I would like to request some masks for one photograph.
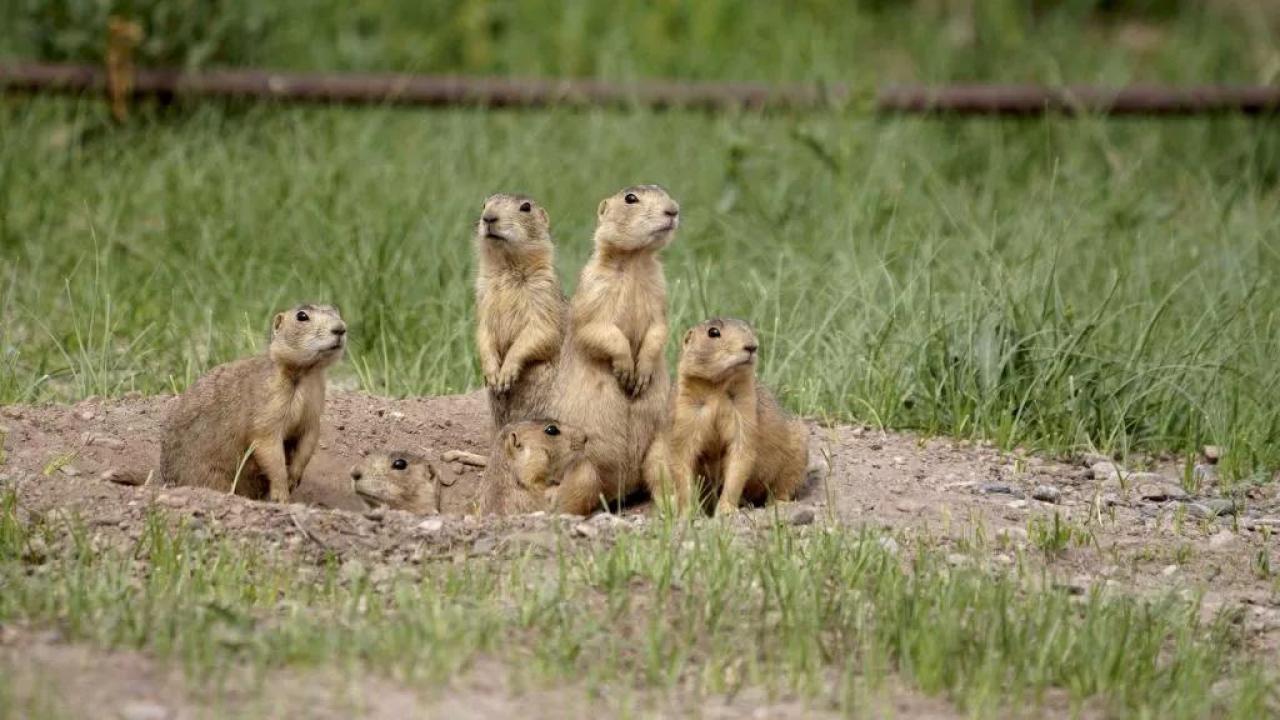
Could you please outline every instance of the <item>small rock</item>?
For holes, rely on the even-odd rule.
[[[997,532],[997,537],[1012,543],[1026,542],[1029,537],[1027,530],[1021,527],[1011,527],[1003,528]]]
[[[1089,469],[1093,479],[1102,481],[1111,480],[1118,480],[1124,474],[1123,469],[1110,460],[1094,463]]]
[[[122,707],[119,714],[120,720],[168,720],[171,716],[170,711],[165,707],[155,703],[144,701],[135,701],[127,704]]]
[[[878,544],[883,550],[892,555],[897,555],[900,550],[899,544],[891,537],[880,537],[877,542]]]
[[[923,509],[923,505],[917,501],[905,499],[895,503],[895,508],[899,511],[904,513],[913,514],[918,512]]]
[[[1017,499],[1005,504],[1005,507],[1012,509],[1025,509],[1028,505],[1028,501],[1021,499]]]
[[[815,511],[811,508],[801,508],[792,514],[790,521],[791,525],[796,526],[811,525],[815,520]]]
[[[1102,463],[1113,464],[1112,457],[1098,453],[1084,453],[1080,458],[1080,463],[1084,468],[1089,468]]]
[[[125,444],[122,440],[114,437],[89,433],[85,433],[81,436],[83,444],[90,446],[94,445],[104,447],[111,449],[122,449]]]
[[[1200,518],[1211,518],[1224,515],[1235,515],[1237,511],[1236,505],[1232,500],[1224,498],[1215,498],[1200,502],[1187,504],[1188,512],[1194,516]]]
[[[1178,570],[1178,566],[1175,564],[1171,564],[1166,566],[1161,570],[1161,574],[1166,577],[1175,574]]]
[[[1160,480],[1144,479],[1137,487],[1137,494],[1144,500],[1155,502],[1160,502],[1172,500],[1184,500],[1189,496],[1181,487],[1165,481],[1161,478]]]
[[[1207,445],[1202,448],[1202,453],[1206,462],[1211,465],[1215,465],[1218,464],[1222,456],[1222,449],[1220,446],[1212,445]]]
[[[164,493],[157,496],[156,502],[161,505],[172,508],[181,508],[187,506],[187,499],[181,496]]]
[[[1209,538],[1208,545],[1211,550],[1226,550],[1236,545],[1237,537],[1234,532],[1227,530],[1222,530]]]
[[[59,470],[62,474],[71,477],[80,476],[81,472],[76,466],[69,464],[60,467]]]
[[[80,420],[85,421],[90,421],[94,419],[95,413],[91,410],[86,409],[76,414]]]
[[[1061,498],[1061,491],[1055,487],[1047,485],[1039,485],[1032,492],[1032,498],[1039,501],[1049,503],[1057,503]]]
[[[587,522],[597,527],[604,528],[614,527],[626,524],[626,520],[617,514],[605,512],[594,514]]]
[[[1202,519],[1215,517],[1216,513],[1211,510],[1206,504],[1200,503],[1189,503],[1185,506],[1189,516]]]
[[[393,411],[389,413],[390,417],[397,420],[405,418],[405,413],[398,411]]]
[[[1218,469],[1215,465],[1203,464],[1196,464],[1193,469],[1193,477],[1199,486],[1203,487],[1217,484],[1218,478]]]
[[[366,510],[363,514],[364,517],[375,522],[381,522],[384,518],[387,510],[381,506],[376,506]]]
[[[110,468],[99,475],[99,480],[129,486],[138,486],[143,484],[144,478],[136,473],[125,473],[116,468]]]
[[[1014,494],[1014,489],[1011,485],[1004,483],[985,483],[979,486],[978,491],[983,494]]]
[[[595,526],[585,522],[582,522],[575,525],[573,529],[574,534],[578,536],[590,539],[596,537],[600,534],[600,530]]]
[[[434,534],[438,533],[443,529],[444,525],[443,519],[437,517],[433,517],[425,520],[418,524],[415,529],[419,532],[425,534]]]

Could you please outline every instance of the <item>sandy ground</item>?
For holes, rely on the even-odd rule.
[[[87,400],[73,406],[7,406],[0,409],[5,458],[0,467],[0,487],[16,486],[20,514],[77,516],[106,537],[137,538],[147,509],[158,506],[216,534],[230,534],[314,557],[332,553],[390,565],[414,565],[427,556],[489,554],[514,546],[555,544],[558,533],[577,541],[607,541],[608,535],[647,521],[645,503],[628,508],[623,522],[546,517],[480,518],[467,514],[478,491],[481,470],[440,461],[440,454],[452,448],[487,454],[487,414],[483,394],[397,400],[336,391],[328,403],[320,447],[291,506],[275,506],[197,489],[121,486],[98,479],[109,469],[145,470],[157,466],[159,427],[173,397],[136,397],[115,401]],[[1025,555],[1047,564],[1052,581],[1083,589],[1101,583],[1136,592],[1204,592],[1205,613],[1234,608],[1246,627],[1250,645],[1262,653],[1280,651],[1280,602],[1274,583],[1257,572],[1260,556],[1280,569],[1280,500],[1275,483],[1228,496],[1221,492],[1211,463],[1197,467],[1194,495],[1179,488],[1181,465],[1154,463],[1154,471],[1117,473],[1100,456],[1061,460],[1004,453],[981,445],[846,426],[825,427],[811,422],[812,451],[825,457],[831,471],[777,511],[796,524],[833,522],[887,529],[906,542],[925,537],[958,550],[980,535],[996,547],[983,562],[1012,565],[1015,548],[1030,546],[1027,526],[1032,517],[1059,515],[1091,528],[1096,542],[1047,559],[1032,547]],[[131,717],[188,717],[194,701],[178,678],[141,655],[86,648],[28,629],[0,628],[0,667],[14,670],[18,692],[37,693],[58,668],[92,666],[56,692]],[[352,492],[349,470],[367,451],[399,449],[426,455],[446,478],[440,523],[394,511],[367,510]],[[509,715],[531,705],[484,683],[483,674],[427,699],[375,678],[358,684],[368,696],[346,695],[347,709],[370,717]],[[311,684],[334,687],[323,678],[287,675],[282,685],[297,689],[258,714],[285,717],[306,706],[308,716],[330,717],[306,702]],[[949,706],[904,692],[887,697],[883,713],[900,717],[948,717]],[[803,707],[743,706],[740,701],[702,709],[702,717],[810,717]],[[550,704],[571,717],[596,714],[572,692]],[[774,508],[746,512],[743,523],[765,522]]]

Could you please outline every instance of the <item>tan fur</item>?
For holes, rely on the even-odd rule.
[[[436,470],[426,459],[414,454],[396,451],[371,453],[352,469],[353,491],[370,507],[384,506],[393,509],[424,515],[438,514],[440,510],[439,476]]]
[[[672,398],[671,421],[662,449],[668,457],[678,505],[684,509],[694,497],[695,482],[702,477],[708,491],[719,493],[715,514],[735,513],[742,499],[758,504],[771,499],[786,500],[792,498],[806,476],[808,434],[803,423],[786,415],[766,388],[756,382],[755,371],[758,341],[749,324],[738,320],[712,319],[691,328],[683,338],[676,388]],[[651,487],[658,496],[666,487]]]
[[[494,430],[514,421],[547,416],[555,377],[555,365],[563,339],[567,305],[554,266],[554,253],[547,212],[527,196],[500,194],[487,198],[475,235],[477,262],[476,294],[477,346],[488,392]]]
[[[569,327],[561,355],[553,415],[564,422],[583,428],[590,438],[587,454],[602,484],[596,489],[581,488],[581,496],[603,496],[610,502],[621,499],[643,486],[647,468],[655,466],[649,454],[656,433],[665,422],[669,385],[664,353],[668,330],[666,286],[658,252],[672,240],[679,223],[679,206],[660,186],[650,185],[627,188],[600,203],[592,256],[582,271],[570,308]]]
[[[598,498],[592,494],[599,485],[594,470],[585,457],[586,434],[577,428],[547,420],[534,420],[508,424],[496,436],[483,480],[480,511],[484,514],[519,514],[540,511],[552,511],[586,516],[600,504]]]
[[[345,345],[346,326],[336,309],[329,306],[303,305],[275,315],[269,352],[218,366],[199,379],[182,395],[164,423],[161,453],[161,475],[166,484],[204,487],[236,493],[251,498],[287,502],[291,491],[297,487],[316,446],[325,399],[325,369],[341,358]],[[306,321],[297,319],[305,312]]]

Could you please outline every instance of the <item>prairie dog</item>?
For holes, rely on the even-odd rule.
[[[161,451],[161,475],[166,484],[204,487],[277,502],[288,502],[316,448],[325,399],[325,369],[343,357],[347,329],[336,307],[306,304],[274,316],[269,352],[217,366],[184,391],[164,423]]]
[[[654,184],[628,187],[599,203],[593,254],[581,273],[579,283],[570,305],[569,326],[560,359],[553,414],[564,422],[582,428],[591,439],[586,454],[601,478],[599,493],[608,501],[621,500],[645,484],[645,477],[656,465],[648,455],[655,436],[666,420],[669,385],[664,352],[668,331],[666,285],[658,254],[672,240],[679,225],[679,205],[664,189]]]
[[[808,456],[808,434],[802,422],[788,416],[755,377],[758,341],[753,329],[744,321],[714,318],[692,327],[683,337],[675,391],[672,398],[671,421],[665,442],[679,507],[684,508],[693,498],[695,480],[703,478],[712,492],[719,491],[715,511],[717,515],[736,512],[742,499],[758,504],[770,499],[790,499],[804,480]],[[656,496],[661,489],[651,486]]]
[[[367,456],[351,470],[355,494],[370,507],[385,506],[391,509],[426,515],[440,513],[439,477],[434,467],[422,457],[411,453],[394,451],[373,453]]]
[[[475,234],[477,262],[476,293],[477,347],[489,395],[489,403],[495,431],[509,422],[546,416],[555,378],[555,364],[563,339],[567,305],[554,266],[554,247],[551,240],[548,213],[534,201],[523,195],[495,194],[486,200]]]
[[[509,424],[503,428],[495,439],[483,479],[480,511],[484,514],[518,514],[546,510],[581,515],[589,514],[598,503],[598,479],[584,452],[587,442],[587,435],[579,429],[549,420],[533,420]]]

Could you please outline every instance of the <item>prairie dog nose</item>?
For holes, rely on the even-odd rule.
[[[674,206],[666,209],[664,212],[666,216],[674,218],[679,215],[679,206]]]
[[[361,479],[362,475],[361,470],[357,468],[353,468],[350,473],[353,480],[357,481]]]
[[[347,330],[345,324],[339,324],[331,330],[332,334],[338,336],[344,336]]]
[[[750,343],[745,345],[743,349],[749,353],[755,353],[758,349],[758,343]]]
[[[498,221],[499,217],[495,214],[487,213],[482,217],[482,221],[486,224],[492,224]]]

